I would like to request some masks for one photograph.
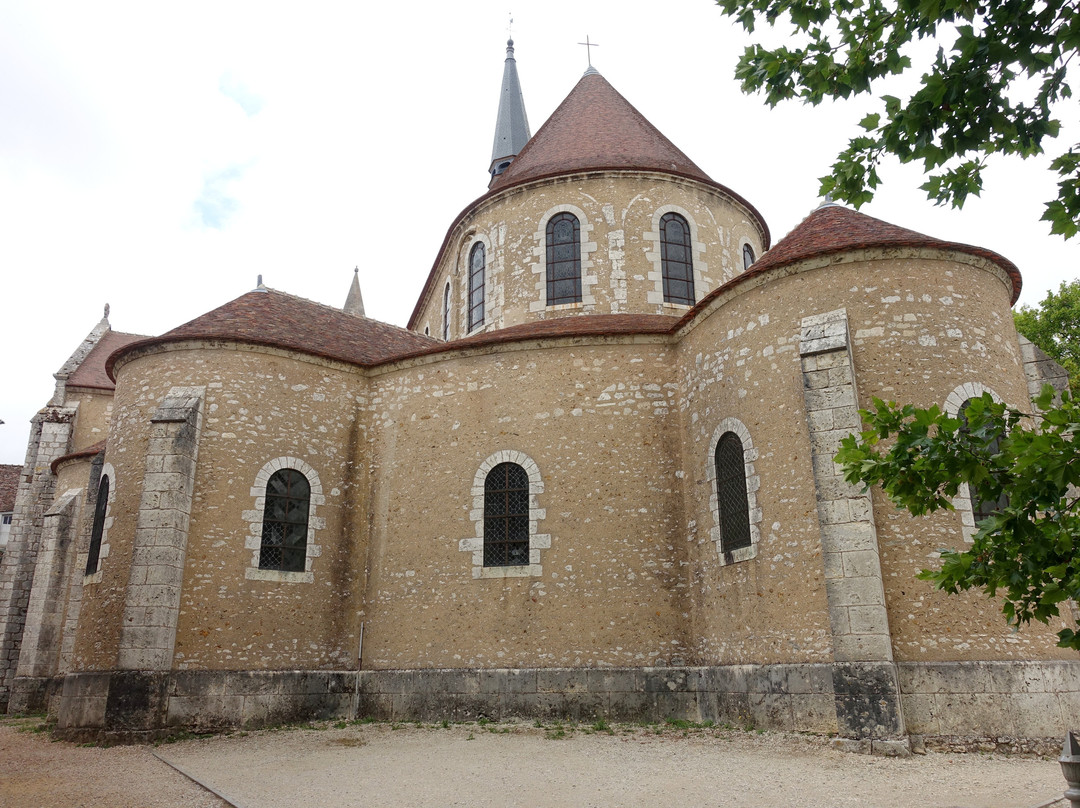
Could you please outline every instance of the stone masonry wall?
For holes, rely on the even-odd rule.
[[[50,469],[51,462],[68,452],[71,427],[77,411],[65,408],[47,408],[36,415],[32,421],[31,436],[19,485],[7,549],[0,564],[0,712],[6,710],[12,682],[16,674],[28,601],[40,542],[44,515],[52,500],[55,479]]]
[[[685,561],[677,474],[680,470],[676,395],[669,352],[662,345],[624,342],[587,344],[574,341],[558,346],[523,345],[500,354],[453,357],[373,378],[370,475],[374,485],[364,652],[364,668],[439,668],[672,664],[692,655],[684,625]],[[534,467],[543,489],[534,494],[538,516],[532,532],[547,537],[537,552],[536,569],[502,577],[474,576],[473,548],[483,503],[473,487],[483,484],[479,469],[504,457],[517,458],[528,469]]]
[[[465,336],[467,325],[468,260],[472,246],[478,239],[485,244],[488,266],[485,279],[485,331],[540,319],[590,313],[683,314],[688,307],[662,303],[657,225],[660,213],[672,210],[687,218],[693,232],[696,295],[698,299],[743,270],[742,245],[749,242],[758,256],[763,252],[762,236],[743,208],[707,185],[660,175],[595,174],[551,181],[541,193],[533,189],[515,189],[494,198],[468,214],[454,230],[436,273],[437,281],[417,320],[421,331],[429,323],[433,335],[442,336],[444,286],[451,282],[451,338]],[[581,224],[583,302],[549,307],[546,302],[546,220],[556,212],[573,212]]]
[[[181,598],[201,430],[201,419],[205,387],[172,387],[150,418],[150,433],[131,563],[124,604],[117,667],[129,670],[166,670],[172,668],[178,616]]]
[[[119,637],[114,633],[116,602],[125,592],[148,448],[145,437],[155,408],[172,387],[205,386],[202,431],[194,482],[173,662],[177,668],[346,668],[355,665],[363,591],[364,539],[368,515],[362,458],[366,439],[364,379],[348,368],[298,360],[279,354],[226,349],[187,351],[144,357],[121,369],[107,460],[115,469],[114,520],[109,532],[110,557],[102,562],[102,581],[84,585],[74,665],[78,670],[107,670],[116,666]],[[311,583],[297,582],[258,570],[258,548],[251,549],[251,514],[261,508],[253,488],[263,466],[282,457],[301,459],[319,473],[326,501],[316,507],[315,540],[322,553],[311,560]]]

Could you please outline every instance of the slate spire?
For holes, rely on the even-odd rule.
[[[359,316],[365,316],[365,311],[358,278],[358,266],[354,271],[354,275],[343,310],[346,313]]]
[[[530,131],[516,66],[513,39],[508,39],[492,155],[492,159],[489,169],[493,179],[505,170],[530,139]]]

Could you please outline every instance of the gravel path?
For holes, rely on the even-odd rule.
[[[826,739],[792,734],[728,731],[614,726],[612,735],[578,726],[536,728],[527,724],[425,726],[377,724],[240,733],[149,747],[85,748],[49,741],[46,735],[17,731],[11,721],[0,722],[0,804],[6,808],[50,806],[227,806],[156,759],[154,753],[219,791],[241,808],[380,806],[747,806],[805,806],[811,808],[930,806],[969,808],[1035,808],[1060,798],[1065,787],[1057,761],[1033,758],[933,753],[900,760],[832,751]]]
[[[47,733],[32,731],[41,724],[40,719],[2,719],[0,723],[0,807],[5,808],[161,808],[227,808],[227,804],[175,771],[154,756],[152,747],[85,747],[51,740]]]

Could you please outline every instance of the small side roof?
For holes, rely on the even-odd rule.
[[[113,352],[127,345],[148,338],[143,335],[130,334],[121,332],[108,331],[103,334],[89,353],[67,379],[67,386],[111,391],[115,388],[115,384],[106,371],[106,361]]]
[[[959,252],[987,259],[1001,267],[1011,279],[1013,289],[1012,300],[1014,304],[1019,296],[1022,283],[1020,272],[1013,262],[990,250],[976,246],[939,239],[883,221],[840,205],[829,203],[816,208],[804,220],[753,264],[747,272],[734,280],[774,267],[785,265],[812,258],[860,249],[890,247],[932,248]]]
[[[110,356],[105,366],[110,378],[115,379],[113,368],[119,358],[134,349],[187,340],[213,340],[239,342],[287,349],[367,367],[402,355],[416,352],[440,344],[438,340],[363,316],[263,287],[245,294],[158,337],[139,340],[122,347]]]

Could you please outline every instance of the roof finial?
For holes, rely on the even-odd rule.
[[[346,313],[358,316],[365,316],[365,311],[358,278],[359,267],[357,265],[354,270],[354,277],[351,284],[343,310]]]
[[[834,200],[831,192],[827,192],[824,196],[822,202],[818,205],[818,209],[831,206],[840,206]]]
[[[252,291],[261,292],[267,292],[268,290],[263,283],[263,277],[260,273],[257,277],[257,287]]]
[[[509,14],[509,19],[507,31],[508,31],[508,44],[511,48],[513,44],[512,33],[512,27],[513,21],[512,12],[508,12]]]
[[[598,73],[593,67],[591,63],[591,47],[599,47],[598,43],[592,43],[587,35],[585,43],[579,43],[577,44],[587,47],[587,52],[588,68],[584,75],[588,75]]]
[[[108,320],[110,312],[110,305],[107,303],[105,303],[104,308],[103,319]]]

